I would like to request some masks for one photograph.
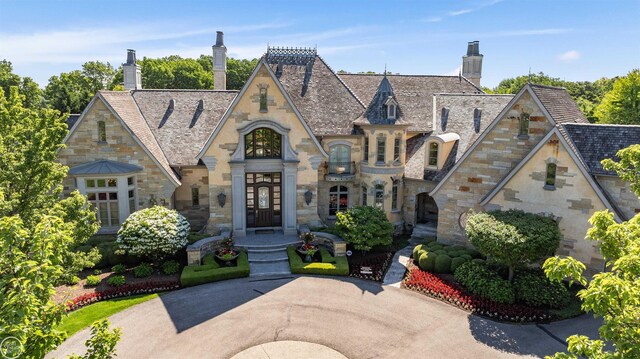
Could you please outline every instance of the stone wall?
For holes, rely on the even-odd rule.
[[[410,232],[416,223],[417,196],[421,193],[428,193],[433,190],[433,189],[437,183],[430,181],[415,179],[404,178],[404,183],[403,204],[404,202],[403,211],[403,218],[407,232]]]
[[[554,134],[485,206],[486,210],[501,209],[518,209],[531,213],[542,213],[558,219],[558,223],[563,239],[558,250],[559,255],[569,255],[585,263],[591,274],[601,271],[604,267],[604,263],[594,242],[585,239],[587,230],[591,227],[587,220],[596,212],[606,208],[569,153]],[[545,187],[546,167],[549,162],[557,163],[555,188]]]
[[[145,208],[155,203],[169,207],[173,207],[173,195],[176,188],[154,161],[135,140],[122,124],[111,112],[99,98],[93,104],[75,130],[67,140],[66,147],[61,150],[58,156],[60,162],[66,166],[71,167],[100,159],[106,159],[141,166],[144,170],[135,174],[136,178],[138,208]],[[68,176],[64,181],[64,194],[68,195],[72,191],[77,189],[74,177]],[[98,121],[105,121],[107,142],[98,142]]]
[[[209,216],[209,204],[210,200],[209,195],[208,176],[208,172],[205,166],[193,166],[189,167],[184,167],[179,170],[182,185],[175,190],[175,208],[183,215],[187,218],[191,226],[192,230],[199,230],[207,223]],[[194,205],[192,197],[192,188],[198,188],[199,194],[199,205]],[[212,200],[217,201],[217,197]]]
[[[631,190],[630,183],[618,177],[608,176],[596,176],[597,180],[618,208],[627,219],[632,218],[640,212],[640,198]]]
[[[435,194],[434,198],[438,206],[439,211],[438,220],[438,240],[465,244],[467,240],[463,230],[458,223],[461,215],[470,209],[483,210],[479,205],[480,200],[495,187],[498,182],[529,153],[534,146],[553,128],[551,122],[546,119],[534,100],[526,91],[509,110],[488,133]],[[527,138],[519,138],[519,119],[522,112],[530,114],[530,123],[529,134]]]

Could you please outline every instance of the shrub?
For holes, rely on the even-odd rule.
[[[358,206],[347,209],[349,210],[337,213],[336,227],[340,233],[340,236],[357,250],[369,251],[373,246],[390,245],[393,241],[392,235],[393,233],[393,226],[388,220],[384,211],[380,209],[370,206]]]
[[[86,279],[86,285],[89,286],[93,287],[99,285],[99,284],[101,280],[99,276],[97,275],[88,275]]]
[[[433,252],[438,255],[446,255],[448,252],[446,250],[442,249],[437,249],[439,250],[434,250]]]
[[[80,279],[78,276],[74,275],[71,276],[66,278],[65,279],[65,284],[70,285],[74,285],[79,283]]]
[[[472,262],[480,264],[485,264],[486,261],[484,259],[478,258],[474,258],[473,257]]]
[[[434,272],[439,273],[451,273],[451,264],[452,260],[451,257],[445,254],[441,254],[436,257],[435,262]]]
[[[562,308],[569,304],[570,298],[569,292],[562,282],[552,282],[548,280],[542,271],[521,271],[516,273],[513,283],[513,287],[515,292],[516,301],[532,306],[541,307]]]
[[[509,267],[509,278],[511,282],[516,267],[522,266],[539,261],[554,254],[559,245],[561,238],[561,234],[557,224],[553,219],[539,215],[527,213],[517,210],[495,211],[474,214],[467,220],[466,233],[472,243],[480,252],[494,260]]]
[[[461,265],[469,261],[472,258],[457,257],[456,258],[452,258],[450,267],[451,273],[454,273],[457,268]]]
[[[126,271],[126,266],[122,264],[117,264],[112,267],[112,271],[116,274],[120,275],[125,273]]]
[[[463,286],[472,293],[491,300],[502,303],[514,303],[515,299],[513,288],[510,282],[501,278],[498,274],[490,270],[484,265],[472,261],[463,264],[457,268],[454,274],[456,280]]]
[[[250,271],[247,253],[241,251],[238,257],[236,266],[222,267],[216,262],[212,255],[206,256],[203,259],[203,265],[187,266],[183,269],[180,279],[182,286],[192,286],[227,279],[245,277],[249,276]]]
[[[102,270],[98,269],[95,269],[93,273],[95,274],[93,275],[98,275],[102,274]]]
[[[164,274],[171,275],[179,272],[180,267],[180,264],[175,260],[171,260],[166,262],[162,264],[162,270]]]
[[[320,248],[320,253],[324,262],[304,263],[296,251],[294,247],[288,247],[287,252],[292,273],[297,274],[335,275],[344,276],[349,275],[349,266],[347,258],[344,256],[339,256],[335,257],[331,256],[325,248]]]
[[[420,245],[415,246],[412,254],[415,261],[417,262],[419,258],[418,252],[422,251],[420,250],[425,250],[428,248],[424,245],[422,244],[418,244]]]
[[[134,275],[135,277],[139,278],[143,278],[150,277],[153,273],[154,272],[153,268],[150,264],[146,263],[141,263],[141,264],[137,266],[133,269]]]
[[[124,285],[126,282],[125,277],[121,275],[114,275],[116,276],[111,276],[108,280],[108,284],[111,286],[116,287]]]
[[[149,257],[154,263],[158,263],[164,258],[168,256],[173,255],[180,249],[186,246],[189,229],[189,224],[184,216],[180,215],[177,211],[168,209],[161,206],[155,206],[150,208],[140,210],[132,214],[127,218],[118,232],[117,242],[129,253],[141,257]]]
[[[432,272],[433,270],[434,272],[437,255],[433,254],[427,258],[426,265],[426,270]]]
[[[421,251],[420,253],[419,251],[418,264],[419,268],[423,270],[432,270],[432,268],[428,269],[427,263],[427,259],[430,257],[435,257],[435,255],[426,251]]]

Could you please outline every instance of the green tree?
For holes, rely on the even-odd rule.
[[[109,329],[109,321],[105,319],[94,323],[91,327],[91,331],[92,337],[84,343],[87,348],[87,352],[83,356],[73,355],[68,358],[70,359],[110,359],[115,357],[115,347],[121,336],[121,331],[118,327],[112,330]]]
[[[346,211],[337,213],[336,227],[343,239],[357,250],[368,251],[375,246],[392,244],[393,238],[393,226],[388,220],[384,211],[378,208],[370,206],[355,206]]]
[[[600,123],[640,125],[640,69],[634,69],[625,76],[618,79],[613,85],[613,89],[605,95],[601,102],[596,108],[595,113]]]
[[[229,58],[227,62],[227,90],[240,90],[248,79],[258,62],[258,59],[254,59],[250,60],[246,59],[237,59]]]
[[[65,120],[57,111],[43,108],[31,109],[23,107],[22,98],[17,87],[10,87],[10,97],[6,98],[0,89],[0,239],[0,334],[15,337],[20,341],[23,358],[41,358],[64,340],[64,334],[53,329],[60,321],[65,309],[51,300],[54,290],[54,285],[68,270],[70,248],[80,241],[87,238],[97,230],[95,213],[87,206],[87,201],[76,191],[68,199],[60,199],[62,188],[61,181],[65,177],[67,168],[56,162],[56,155],[67,132]]]
[[[17,87],[20,95],[24,96],[24,106],[30,108],[42,107],[44,104],[43,94],[37,83],[36,83],[29,77],[22,78],[18,75],[13,73],[13,68],[11,62],[3,59],[0,63],[0,87],[3,89],[5,96],[9,97],[10,91],[10,87]]]
[[[111,90],[115,86],[113,83],[116,71],[110,63],[105,63],[98,61],[90,61],[82,64],[82,73],[87,78],[92,93],[94,94],[100,90]]]
[[[640,279],[640,213],[625,223],[617,223],[614,219],[614,214],[608,211],[599,211],[594,214],[589,221],[592,226],[587,233],[587,238],[598,243],[599,250],[603,257],[608,271],[594,275],[589,283],[583,275],[585,265],[570,257],[563,258],[557,257],[550,258],[542,265],[548,278],[555,281],[568,279],[588,286],[577,294],[582,300],[582,309],[604,319],[599,331],[600,339],[593,339],[580,335],[573,335],[568,338],[568,353],[557,353],[552,357],[560,359],[577,358],[581,356],[598,359],[603,358],[640,358]],[[637,173],[637,168],[640,158],[640,144],[617,152],[620,162],[605,159],[602,163],[605,169],[617,172],[620,177],[631,182],[634,193],[640,198],[640,178]],[[605,344],[611,344],[610,348],[605,348]]]
[[[466,233],[471,243],[483,254],[493,260],[509,267],[509,281],[513,280],[515,269],[537,262],[554,254],[559,245],[561,238],[561,234],[556,222],[552,218],[516,210],[492,211],[473,214],[467,220]]]
[[[186,58],[186,59],[176,55],[172,55],[167,57],[155,59],[151,58],[145,58],[139,62],[142,68],[142,74],[143,88],[156,89],[211,89],[213,84],[213,72],[205,70],[197,60]]]

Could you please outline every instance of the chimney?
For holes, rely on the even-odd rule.
[[[463,55],[462,74],[463,76],[468,79],[474,84],[479,87],[481,78],[482,66],[483,55],[479,51],[479,41],[468,42],[467,53],[464,57]]]
[[[141,68],[136,62],[136,55],[135,50],[131,49],[127,49],[127,62],[122,65],[123,70],[124,86],[125,90],[133,90],[142,89],[142,83]]]
[[[214,46],[212,46],[213,54],[213,68],[214,86],[214,90],[226,90],[226,54],[227,50],[224,45],[223,36],[224,36],[222,31],[217,31],[216,42]]]

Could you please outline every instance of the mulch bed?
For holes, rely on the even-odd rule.
[[[350,277],[381,282],[383,281],[386,272],[390,266],[393,258],[393,253],[389,252],[379,253],[369,253],[362,255],[356,252],[352,256],[348,257],[349,265]],[[372,273],[368,274],[362,273],[362,267],[369,267]]]
[[[452,276],[447,276],[424,271],[418,268],[410,258],[407,267],[407,273],[402,283],[403,288],[409,289],[450,304],[467,311],[493,320],[509,322],[549,322],[558,318],[547,310],[543,308],[534,308],[517,304],[507,304],[499,303],[471,294],[453,280]]]

